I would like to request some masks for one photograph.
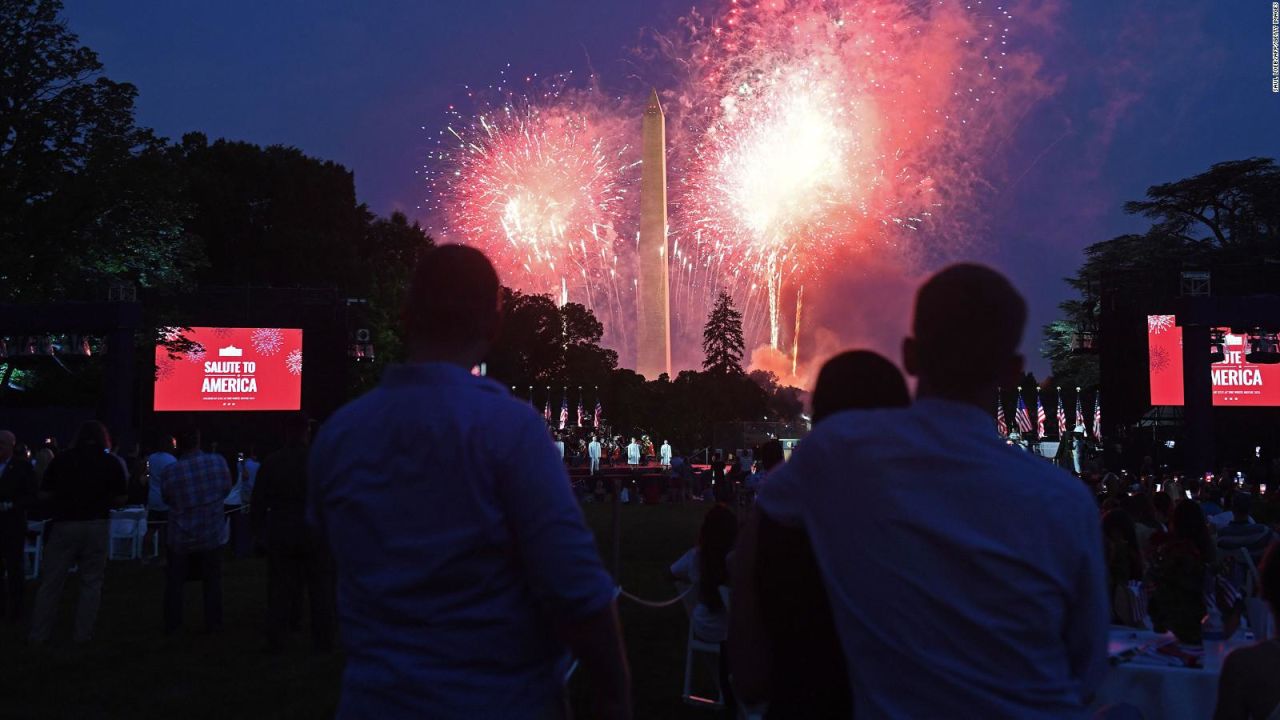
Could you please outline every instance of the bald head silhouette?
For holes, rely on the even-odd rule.
[[[938,396],[987,405],[995,386],[1016,382],[1023,369],[1023,359],[1018,350],[1027,317],[1027,306],[1021,295],[1004,276],[990,268],[975,264],[956,264],[939,271],[923,284],[917,293],[911,336],[904,341],[903,352],[906,371],[919,379],[918,394],[922,396]]]

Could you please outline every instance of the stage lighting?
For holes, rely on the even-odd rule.
[[[1280,341],[1275,330],[1255,328],[1249,332],[1248,341],[1249,351],[1245,357],[1247,362],[1255,364],[1280,364]]]

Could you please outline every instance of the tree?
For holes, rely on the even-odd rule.
[[[731,296],[722,289],[704,327],[702,348],[704,352],[703,369],[709,372],[725,375],[739,375],[743,373],[741,361],[745,351],[745,343],[742,327],[742,314],[734,306]]]
[[[179,287],[202,262],[198,243],[182,228],[189,211],[181,197],[182,184],[170,149],[148,130],[134,125],[135,87],[104,78],[97,54],[82,45],[58,17],[63,5],[56,0],[0,0],[0,167],[0,300],[100,299],[109,283],[122,282],[145,287]]]
[[[1149,218],[1153,224],[1145,233],[1123,235],[1087,246],[1083,266],[1066,280],[1080,295],[1059,305],[1064,317],[1045,327],[1042,354],[1051,361],[1055,383],[1065,386],[1096,387],[1099,375],[1097,355],[1079,353],[1075,346],[1080,330],[1096,329],[1103,293],[1124,295],[1127,305],[1152,309],[1176,296],[1179,273],[1186,269],[1241,268],[1252,270],[1280,261],[1280,167],[1269,157],[1222,162],[1193,177],[1149,187],[1145,199],[1125,203],[1125,212]],[[1270,280],[1265,272],[1232,272],[1235,295],[1267,291]]]

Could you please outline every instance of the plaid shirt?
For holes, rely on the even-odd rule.
[[[216,454],[198,452],[182,456],[176,463],[163,468],[160,476],[161,494],[169,509],[168,541],[171,548],[183,551],[196,551],[213,549],[222,544],[224,527],[223,503],[232,486],[231,474],[224,458]]]

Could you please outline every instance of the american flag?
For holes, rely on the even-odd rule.
[[[1075,392],[1077,392],[1073,411],[1073,430],[1076,426],[1080,426],[1082,422],[1081,417],[1081,401],[1080,390],[1078,387]]]
[[[1002,400],[998,393],[996,407],[996,427],[999,437],[1005,437],[1008,435],[1008,428],[1003,408]]]
[[[1015,421],[1021,433],[1029,433],[1032,429],[1032,424],[1021,392],[1019,391],[1017,407],[1015,414]]]
[[[1057,414],[1058,434],[1059,438],[1064,438],[1068,430],[1066,422],[1066,414],[1061,395],[1061,391],[1059,390],[1057,400]]]
[[[583,426],[584,414],[584,407],[581,397],[577,406],[577,426]]]
[[[1101,424],[1102,420],[1100,402],[1100,392],[1095,395],[1095,402],[1093,424],[1093,434],[1096,441],[1101,441]]]
[[[594,409],[593,422],[593,427],[598,428],[600,427],[602,419],[602,406],[598,398]]]
[[[1036,436],[1042,438],[1045,436],[1046,412],[1040,398],[1039,389],[1037,390],[1036,397],[1037,415]]]
[[[562,399],[562,406],[560,411],[559,424],[559,429],[564,430],[568,424],[569,412],[567,400],[567,397]]]
[[[550,402],[550,398],[548,395],[544,408],[544,418],[547,423],[552,423],[552,412]]]

